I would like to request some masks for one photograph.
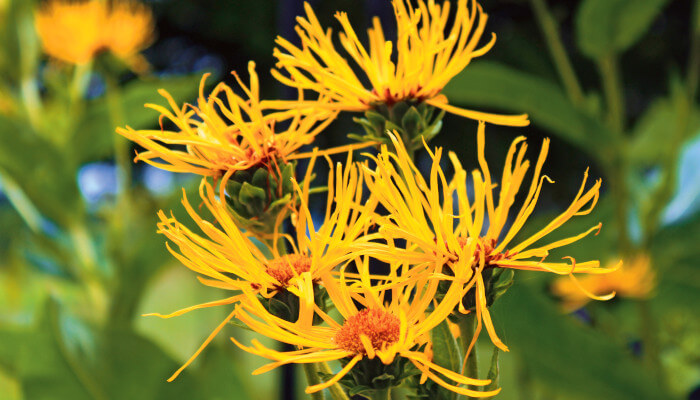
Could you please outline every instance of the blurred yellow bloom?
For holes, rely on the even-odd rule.
[[[651,266],[650,256],[646,254],[640,254],[630,259],[625,259],[623,265],[617,270],[608,274],[586,276],[579,279],[579,284],[588,292],[595,294],[602,294],[615,292],[617,296],[630,298],[641,299],[650,297],[656,285],[656,275]],[[582,307],[590,300],[579,288],[575,283],[567,279],[558,279],[553,282],[551,290],[555,295],[560,297],[566,310],[575,310]]]
[[[598,260],[582,262],[552,262],[546,260],[550,250],[570,244],[601,228],[600,224],[574,236],[543,244],[533,245],[574,217],[590,213],[599,198],[600,179],[589,189],[585,191],[587,172],[578,192],[567,209],[538,232],[514,245],[510,243],[532,214],[544,181],[553,181],[540,173],[548,150],[549,141],[545,138],[527,194],[517,197],[523,201],[517,214],[511,212],[530,164],[524,157],[527,146],[523,137],[516,138],[508,152],[500,184],[492,181],[490,170],[485,158],[485,124],[480,122],[477,136],[479,169],[472,171],[469,197],[467,193],[467,174],[453,152],[449,154],[455,173],[449,183],[440,165],[442,148],[430,152],[432,163],[429,180],[425,180],[411,160],[399,138],[392,136],[397,153],[393,153],[384,145],[376,159],[376,170],[365,169],[369,189],[389,212],[380,223],[380,232],[391,247],[394,239],[402,239],[408,241],[405,249],[394,247],[376,257],[395,263],[408,262],[414,265],[407,275],[428,271],[432,274],[446,274],[441,277],[463,287],[462,296],[475,287],[476,312],[479,332],[483,321],[494,344],[504,350],[508,349],[496,335],[487,306],[487,296],[483,274],[488,268],[508,268],[526,270],[546,271],[569,276],[575,280],[574,273],[606,273],[615,268],[601,268]],[[589,293],[593,298],[606,299],[611,296],[596,296]],[[460,313],[468,312],[459,301]],[[494,196],[494,189],[500,186],[498,197]]]
[[[109,51],[126,62],[134,71],[141,72],[147,68],[147,63],[139,52],[152,43],[154,36],[154,25],[152,13],[149,8],[138,2],[127,0],[104,1],[96,0],[79,1],[59,0],[48,0],[35,15],[35,22],[45,53],[59,60],[74,64],[84,64],[90,62],[100,51]]]
[[[370,200],[363,202],[363,179],[358,167],[348,161],[346,169],[339,165],[335,171],[329,174],[327,208],[322,226],[315,226],[308,209],[310,176],[316,158],[312,158],[302,188],[295,184],[296,192],[300,200],[298,209],[294,211],[295,235],[279,234],[277,228],[263,245],[264,250],[260,250],[247,234],[240,231],[226,206],[217,197],[214,189],[206,180],[202,180],[200,191],[203,205],[213,215],[216,225],[202,218],[183,196],[183,205],[203,235],[189,229],[172,216],[168,217],[163,211],[159,212],[159,232],[165,235],[179,251],[175,250],[168,244],[169,251],[187,267],[199,275],[198,280],[205,285],[239,293],[227,298],[193,306],[168,315],[152,314],[167,318],[177,316],[195,309],[236,303],[243,297],[239,291],[247,291],[268,299],[285,290],[300,299],[299,323],[310,324],[314,314],[314,301],[313,286],[334,267],[346,263],[352,258],[357,244],[371,239],[371,235],[363,236],[369,224],[376,202]],[[203,349],[232,317],[232,312],[195,353],[169,380],[174,379]],[[288,246],[293,250],[289,253],[277,246]],[[362,202],[361,210],[355,207]]]
[[[118,133],[147,149],[136,156],[135,161],[142,161],[159,168],[175,172],[188,172],[211,177],[225,181],[236,171],[249,169],[256,166],[264,166],[271,170],[277,169],[279,160],[285,161],[296,158],[291,155],[302,146],[312,143],[314,139],[334,118],[336,114],[323,110],[303,109],[264,114],[260,106],[258,77],[255,71],[255,64],[251,61],[249,65],[250,85],[246,86],[234,72],[235,76],[246,97],[238,96],[232,88],[220,82],[208,96],[203,95],[207,73],[202,78],[197,106],[186,104],[179,108],[170,94],[163,90],[158,91],[168,102],[172,110],[151,103],[145,106],[160,112],[161,130],[135,130],[129,127],[116,129]],[[174,126],[174,130],[166,130],[162,123],[164,118]],[[285,128],[276,129],[283,121]]]
[[[256,370],[252,374],[261,374],[288,363],[311,363],[343,360],[347,363],[334,377],[323,383],[307,387],[306,393],[317,392],[334,384],[365,360],[378,358],[383,365],[390,365],[398,357],[407,359],[422,373],[421,384],[430,379],[453,392],[473,397],[489,397],[498,393],[500,389],[482,392],[468,389],[460,385],[483,386],[489,384],[489,380],[472,379],[433,363],[428,352],[418,351],[419,347],[429,342],[429,332],[448,317],[456,303],[443,302],[428,311],[434,300],[439,281],[423,278],[404,283],[402,287],[392,289],[391,298],[385,297],[386,292],[370,282],[368,257],[356,262],[360,277],[352,289],[344,277],[344,266],[340,272],[340,279],[326,271],[322,277],[322,282],[340,316],[337,320],[318,308],[316,312],[326,324],[321,326],[289,322],[271,315],[262,305],[257,297],[249,295],[241,302],[235,316],[256,332],[279,341],[297,346],[299,351],[281,352],[265,347],[255,338],[250,348],[231,338],[241,349],[275,361]],[[455,286],[452,293],[460,290]]]
[[[390,105],[403,100],[427,103],[451,113],[500,125],[523,126],[530,124],[526,115],[505,116],[463,109],[450,105],[441,91],[446,84],[475,58],[484,55],[495,43],[495,34],[483,47],[478,47],[488,17],[476,1],[458,0],[455,15],[450,15],[450,1],[438,4],[433,0],[417,0],[414,8],[409,0],[392,0],[398,31],[396,41],[387,41],[378,18],[374,18],[373,27],[368,30],[369,50],[362,44],[344,12],[335,14],[344,31],[338,35],[342,46],[360,68],[362,75],[358,76],[346,59],[335,47],[330,29],[326,30],[321,26],[310,5],[305,2],[306,18],[298,17],[297,32],[301,40],[301,48],[278,36],[274,57],[278,58],[277,69],[271,72],[281,82],[292,87],[314,91],[333,100],[323,106],[336,110],[361,111],[370,109],[379,103]],[[269,107],[287,107],[287,101],[266,102]],[[448,29],[448,20],[454,21]]]

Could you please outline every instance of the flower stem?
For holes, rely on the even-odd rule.
[[[376,389],[373,391],[372,400],[391,400],[391,387],[387,387],[389,388],[381,389]]]
[[[477,324],[475,313],[470,313],[462,316],[458,321],[458,323],[460,330],[460,341],[462,348],[462,352],[466,357],[463,369],[463,374],[468,377],[473,378],[477,378],[479,373],[478,368],[478,352],[475,344],[470,352],[469,347],[474,338]],[[469,388],[475,390],[479,390],[478,387],[473,386]]]
[[[649,300],[641,300],[637,301],[641,325],[641,331],[643,347],[643,356],[644,362],[648,369],[653,372],[661,385],[664,386],[665,381],[660,356],[660,352],[656,325],[652,313]]]
[[[307,382],[309,386],[317,385],[321,383],[320,376],[319,378],[317,365],[314,363],[302,363],[303,368],[306,376]],[[322,391],[318,391],[314,393],[309,394],[313,400],[324,400],[325,397]]]
[[[546,41],[552,59],[569,98],[575,106],[581,106],[584,101],[584,96],[571,62],[569,59],[559,34],[556,20],[547,7],[545,0],[531,0],[531,5],[538,23]]]
[[[619,70],[619,65],[617,57],[613,54],[599,58],[597,62],[602,80],[603,90],[605,95],[608,112],[607,120],[609,129],[615,134],[622,136],[625,128],[625,104],[621,80]]]
[[[349,400],[349,397],[347,395],[337,382],[335,384],[329,387],[329,389],[331,396],[334,400]],[[326,362],[321,362],[316,364],[319,371],[325,374],[331,375],[332,371]]]

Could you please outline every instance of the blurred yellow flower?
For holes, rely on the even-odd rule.
[[[356,261],[360,277],[351,288],[344,278],[344,266],[340,272],[340,280],[328,271],[322,276],[322,282],[340,316],[337,320],[318,308],[316,312],[326,324],[322,326],[289,322],[272,315],[264,308],[257,297],[249,295],[241,301],[235,316],[256,332],[279,341],[298,346],[299,351],[281,352],[263,346],[257,339],[253,339],[251,348],[231,338],[241,349],[275,361],[256,370],[252,374],[261,374],[288,363],[312,363],[342,360],[346,362],[343,368],[333,377],[325,382],[307,387],[306,393],[314,393],[335,384],[354,368],[360,368],[365,360],[379,359],[383,365],[391,365],[397,357],[408,360],[422,373],[421,384],[430,379],[453,392],[473,397],[489,397],[498,393],[500,389],[482,392],[465,388],[461,385],[486,386],[491,380],[473,379],[435,364],[430,360],[430,351],[419,351],[420,347],[429,343],[429,331],[445,320],[456,304],[444,302],[432,307],[439,280],[423,278],[404,283],[402,287],[392,289],[391,298],[378,286],[370,284],[368,257]]]
[[[359,243],[370,240],[372,235],[362,236],[367,229],[376,202],[369,200],[362,202],[363,186],[362,175],[357,166],[348,161],[345,168],[340,165],[329,176],[326,214],[321,226],[315,226],[308,208],[310,175],[314,164],[315,156],[311,161],[302,188],[294,182],[296,192],[300,200],[298,209],[294,210],[295,236],[280,234],[277,228],[263,244],[253,242],[248,234],[241,232],[227,208],[217,197],[214,189],[206,180],[202,180],[200,187],[201,202],[213,216],[216,224],[203,219],[183,196],[183,205],[203,235],[189,229],[172,216],[168,217],[163,211],[159,212],[159,232],[165,235],[179,251],[174,250],[169,243],[168,250],[188,268],[197,273],[200,282],[208,286],[232,291],[237,294],[227,298],[186,308],[168,315],[152,314],[166,318],[174,317],[195,309],[237,303],[243,296],[240,291],[248,291],[253,294],[268,299],[281,292],[288,292],[299,298],[299,323],[310,324],[314,313],[314,285],[318,283],[322,276],[338,265],[342,265],[354,257],[354,251]],[[199,349],[169,380],[173,380],[203,349],[232,317],[232,312],[215,330]],[[286,251],[287,245],[291,247],[291,252]]]
[[[148,68],[147,61],[138,53],[150,45],[154,37],[154,23],[152,14],[149,8],[138,2],[127,0],[104,1],[96,0],[77,1],[61,0],[48,0],[37,12],[35,18],[36,27],[45,53],[52,57],[71,64],[87,64],[101,51],[109,51],[126,62],[134,71],[141,72]]]
[[[335,47],[330,29],[326,30],[321,26],[310,5],[305,2],[306,18],[298,17],[297,32],[301,40],[301,49],[282,37],[278,37],[274,56],[278,59],[277,69],[271,72],[281,82],[292,87],[315,92],[332,100],[322,106],[335,110],[354,111],[369,110],[381,102],[389,106],[400,101],[423,102],[457,115],[501,125],[524,126],[529,124],[527,115],[505,116],[464,109],[449,105],[446,97],[441,94],[443,87],[475,58],[484,55],[495,43],[495,34],[483,47],[477,47],[488,17],[476,1],[458,0],[455,15],[450,15],[450,1],[445,1],[442,5],[432,1],[417,0],[414,8],[409,0],[392,0],[398,31],[396,41],[387,41],[378,18],[374,18],[373,27],[368,30],[369,50],[364,47],[343,11],[335,14],[343,29],[339,36],[341,44],[361,70],[362,75],[358,76],[346,59]],[[265,102],[270,108],[287,107],[287,101]],[[452,26],[448,28],[448,20],[452,20]]]
[[[467,194],[467,174],[453,152],[449,154],[455,173],[449,183],[440,165],[442,149],[429,150],[432,161],[430,180],[426,181],[411,160],[400,138],[392,136],[396,155],[384,145],[376,159],[376,169],[365,168],[369,189],[389,212],[380,223],[380,233],[386,240],[391,249],[375,256],[389,262],[406,263],[408,259],[414,265],[405,275],[419,274],[425,271],[432,274],[444,274],[441,278],[463,286],[462,296],[475,287],[475,309],[479,332],[483,321],[494,344],[503,350],[508,349],[496,335],[487,306],[487,295],[484,274],[489,268],[507,268],[525,270],[546,271],[569,276],[575,281],[574,273],[607,273],[615,268],[601,268],[598,260],[577,263],[570,257],[571,263],[546,261],[549,251],[575,242],[600,229],[599,224],[577,235],[544,244],[532,246],[573,217],[590,213],[598,199],[601,180],[597,181],[590,189],[586,190],[587,172],[578,192],[567,209],[536,233],[514,245],[509,245],[534,210],[543,182],[552,180],[540,173],[548,150],[549,140],[545,139],[527,193],[522,197],[522,205],[516,215],[510,213],[531,163],[524,158],[527,146],[523,136],[515,139],[508,152],[500,184],[492,181],[490,169],[485,159],[485,124],[480,121],[477,139],[479,169],[471,173],[470,195]],[[393,247],[394,238],[406,240],[406,249]],[[468,313],[463,304],[459,301],[459,312]],[[587,294],[598,299],[607,299],[612,295],[598,296]],[[492,192],[500,185],[498,197]]]
[[[314,139],[334,118],[336,114],[325,110],[303,109],[264,114],[260,105],[258,77],[255,70],[255,63],[251,61],[249,65],[250,85],[246,86],[234,71],[233,73],[246,97],[238,96],[232,88],[220,82],[208,96],[203,95],[207,73],[201,81],[197,106],[186,104],[180,108],[169,93],[164,90],[158,91],[168,102],[173,111],[159,105],[149,104],[145,106],[160,112],[161,130],[135,130],[129,127],[116,129],[118,133],[147,149],[136,156],[135,161],[142,161],[159,168],[175,172],[186,172],[223,179],[224,183],[235,171],[250,169],[255,166],[263,166],[271,170],[278,169],[278,162],[293,159],[292,154],[302,146],[312,143]],[[164,118],[174,126],[174,130],[166,130],[163,124]],[[275,128],[284,122],[284,129]]]
[[[639,254],[629,259],[625,259],[623,265],[617,270],[611,273],[603,275],[593,275],[580,278],[578,283],[588,292],[595,294],[601,294],[615,292],[618,297],[641,299],[650,297],[656,285],[656,275],[651,266],[651,260],[648,254]],[[558,279],[553,282],[551,289],[554,294],[561,298],[563,306],[566,310],[575,310],[582,307],[588,303],[589,297],[584,294],[574,282],[567,279]]]

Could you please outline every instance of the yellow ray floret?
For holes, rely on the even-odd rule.
[[[268,299],[281,291],[287,291],[300,298],[298,321],[309,325],[314,313],[314,285],[335,266],[345,264],[354,257],[355,247],[361,243],[372,239],[372,235],[364,235],[369,226],[376,201],[370,199],[363,202],[363,186],[362,175],[357,166],[348,161],[347,167],[338,166],[330,176],[328,184],[328,205],[324,220],[319,227],[314,225],[308,207],[310,174],[313,167],[313,157],[303,186],[296,185],[296,193],[299,198],[299,207],[293,211],[295,223],[295,235],[271,234],[263,244],[256,245],[249,235],[240,231],[226,207],[217,197],[214,188],[204,179],[200,186],[200,195],[203,205],[214,218],[215,224],[202,218],[184,196],[182,201],[189,215],[197,225],[198,231],[190,230],[173,216],[167,216],[163,211],[159,212],[159,231],[169,239],[168,250],[187,267],[198,274],[198,279],[205,285],[238,293],[225,299],[193,306],[168,315],[154,314],[166,318],[177,316],[195,309],[238,303],[242,299],[242,290]],[[226,321],[216,329],[200,348],[170,379],[174,379],[201,351],[233,315],[229,315]],[[287,245],[291,251],[285,252]]]
[[[234,74],[245,96],[240,96],[224,83],[218,84],[209,95],[205,96],[204,89],[207,74],[202,78],[197,106],[186,104],[179,108],[170,94],[163,90],[158,91],[168,102],[171,109],[153,104],[145,105],[160,113],[161,130],[135,130],[129,127],[116,129],[118,133],[147,149],[136,156],[135,161],[142,161],[159,168],[175,172],[188,172],[216,178],[228,177],[236,171],[262,166],[275,170],[279,161],[285,161],[302,146],[312,143],[314,139],[334,118],[335,114],[326,110],[300,109],[264,114],[260,106],[258,77],[255,71],[255,65],[251,60],[249,64],[250,84],[246,85]],[[172,130],[165,129],[163,122],[172,123]],[[284,124],[284,129],[276,129],[276,125]]]
[[[494,182],[485,159],[485,124],[480,121],[477,139],[479,168],[471,173],[471,184],[468,196],[467,187],[468,175],[453,153],[448,154],[455,172],[453,178],[448,180],[440,165],[442,149],[428,150],[433,160],[428,180],[423,177],[412,162],[399,138],[392,134],[396,155],[385,145],[374,159],[377,165],[375,169],[364,168],[369,189],[389,212],[380,223],[380,233],[390,244],[396,239],[407,240],[406,248],[383,252],[376,252],[375,256],[390,262],[415,264],[406,274],[411,275],[414,269],[422,273],[426,263],[432,264],[432,273],[445,273],[444,278],[464,286],[463,294],[474,288],[479,331],[483,322],[494,344],[504,350],[508,349],[496,335],[487,306],[483,272],[490,268],[507,268],[550,272],[575,278],[574,273],[609,273],[619,266],[602,268],[597,260],[578,263],[568,256],[562,262],[552,262],[546,258],[551,250],[571,244],[600,229],[600,224],[573,236],[540,244],[540,240],[556,230],[573,217],[590,213],[598,199],[601,181],[597,180],[592,187],[586,189],[587,171],[578,192],[565,211],[553,219],[541,230],[515,244],[511,244],[515,236],[526,223],[533,211],[544,181],[552,181],[541,173],[550,142],[545,139],[529,185],[519,208],[515,208],[516,199],[524,182],[531,163],[524,158],[527,145],[522,137],[517,138],[509,149],[500,182]],[[612,294],[600,296],[590,295],[598,299],[609,299]],[[468,312],[460,301],[459,306],[461,312]]]
[[[461,385],[486,386],[490,380],[473,379],[434,364],[427,353],[417,349],[429,342],[429,332],[448,317],[460,299],[461,288],[455,284],[440,304],[431,309],[439,281],[425,277],[392,289],[391,300],[385,299],[386,292],[371,284],[367,256],[355,262],[360,275],[359,286],[351,289],[341,275],[340,279],[327,272],[322,277],[322,282],[340,315],[337,320],[316,307],[316,312],[326,323],[320,327],[286,321],[269,314],[256,296],[248,295],[241,301],[235,316],[256,332],[279,341],[298,346],[300,350],[282,353],[266,347],[255,339],[250,347],[231,339],[242,349],[274,361],[253,373],[262,373],[288,363],[311,363],[338,360],[345,360],[347,364],[335,375],[325,382],[307,387],[306,393],[317,392],[338,382],[358,364],[365,360],[377,358],[387,366],[400,357],[408,360],[427,378],[454,392],[473,397],[489,397],[498,393],[500,389],[483,392],[465,388]]]
[[[301,41],[301,48],[280,37],[276,40],[279,47],[274,50],[278,69],[271,72],[281,82],[292,87],[315,92],[332,100],[323,106],[334,110],[361,111],[370,109],[380,102],[389,106],[400,101],[423,102],[457,115],[501,125],[524,126],[529,124],[527,115],[505,116],[463,109],[449,105],[446,97],[440,93],[445,85],[475,58],[485,54],[495,43],[495,34],[487,44],[478,47],[488,17],[476,1],[457,0],[455,15],[450,14],[451,3],[447,1],[439,4],[432,0],[417,0],[415,8],[412,0],[392,0],[397,27],[397,37],[394,41],[386,40],[379,18],[373,18],[373,26],[368,30],[369,48],[363,45],[344,12],[337,12],[336,17],[343,29],[338,38],[346,54],[341,54],[334,43],[331,30],[322,28],[309,3],[305,3],[306,17],[298,17],[296,31]],[[285,101],[266,102],[267,108],[288,107]],[[360,71],[359,76],[345,56],[350,56]],[[453,20],[452,25],[448,28],[448,20]]]
[[[553,293],[561,298],[564,309],[571,311],[582,307],[588,303],[591,297],[585,294],[590,293],[597,295],[603,295],[613,292],[619,297],[637,299],[643,299],[651,296],[656,286],[656,275],[651,265],[651,260],[648,254],[638,254],[625,260],[623,265],[617,270],[608,274],[600,275],[590,275],[578,278],[578,282],[563,278],[555,280],[551,289]],[[616,265],[618,261],[610,262],[610,266]]]
[[[84,64],[90,62],[100,51],[109,51],[126,62],[134,70],[140,72],[147,68],[147,63],[139,52],[147,47],[154,39],[154,23],[151,11],[145,6],[135,1],[123,0],[106,1],[92,0],[83,1],[49,0],[38,11],[35,18],[36,27],[45,53],[54,58],[73,64]]]

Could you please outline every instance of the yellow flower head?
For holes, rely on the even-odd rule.
[[[455,15],[450,15],[451,2],[446,1],[441,5],[432,0],[416,0],[417,6],[413,6],[411,0],[392,0],[398,30],[396,41],[387,41],[378,18],[374,18],[372,27],[368,30],[369,50],[362,44],[344,12],[335,14],[343,29],[339,36],[341,44],[363,73],[358,76],[346,59],[335,47],[330,29],[326,30],[321,26],[309,4],[305,2],[306,18],[298,17],[297,32],[301,40],[301,49],[280,36],[277,40],[279,47],[274,50],[279,70],[273,70],[273,75],[283,83],[292,87],[313,91],[332,100],[324,106],[337,110],[356,111],[368,110],[380,103],[390,105],[402,101],[423,102],[451,113],[500,125],[523,126],[530,124],[526,115],[504,116],[457,108],[448,104],[446,97],[441,94],[443,87],[475,58],[485,54],[495,43],[495,34],[485,46],[477,47],[484,30],[487,16],[476,1],[458,0]],[[269,102],[270,107],[282,106],[287,102]],[[447,26],[448,20],[453,20],[451,28]]]
[[[322,282],[340,316],[337,320],[316,307],[316,312],[326,324],[318,326],[289,322],[270,314],[255,296],[247,296],[237,309],[236,317],[256,332],[279,341],[300,347],[298,351],[282,352],[267,348],[254,339],[250,348],[231,338],[239,347],[249,352],[274,361],[252,373],[259,374],[288,363],[311,363],[343,360],[347,363],[335,376],[325,382],[307,387],[306,393],[317,392],[336,383],[354,368],[360,368],[364,360],[379,359],[383,365],[389,365],[399,358],[409,361],[422,373],[421,384],[429,378],[438,384],[454,392],[473,397],[489,397],[498,393],[500,389],[482,392],[465,388],[461,385],[486,386],[490,381],[469,378],[433,363],[427,351],[420,351],[421,347],[429,343],[429,331],[447,318],[456,304],[444,302],[430,309],[440,280],[420,278],[386,290],[380,285],[371,285],[367,257],[355,260],[360,278],[351,284],[345,279],[344,266],[340,271],[339,278],[327,270],[322,277]],[[392,293],[390,301],[385,295],[390,289]]]
[[[363,181],[358,167],[349,162],[345,169],[339,165],[334,173],[330,174],[328,185],[328,205],[323,223],[317,227],[312,220],[308,207],[310,175],[316,158],[312,158],[303,186],[299,186],[294,182],[300,205],[294,212],[295,236],[272,233],[266,240],[261,251],[249,235],[240,231],[225,205],[217,198],[214,188],[205,180],[201,180],[200,193],[203,204],[214,217],[215,223],[202,219],[184,196],[183,203],[188,213],[203,234],[190,230],[172,216],[168,217],[163,211],[159,212],[159,232],[163,234],[176,246],[177,251],[168,244],[169,251],[187,267],[198,274],[199,281],[208,286],[237,292],[246,291],[269,299],[280,292],[287,291],[300,299],[299,322],[306,323],[313,318],[314,299],[313,286],[330,270],[349,261],[353,257],[354,247],[372,237],[362,235],[368,227],[376,201],[370,199],[362,203]],[[191,310],[212,306],[234,304],[242,298],[240,293],[224,299],[197,305],[166,315],[154,314],[167,318],[180,315]],[[211,335],[194,355],[170,379],[174,379],[201,351],[226,323],[233,317],[233,312]],[[288,244],[293,251],[287,253],[282,247]]]
[[[255,71],[255,64],[251,61],[249,65],[250,83],[247,87],[233,72],[246,97],[238,96],[232,88],[220,82],[207,97],[203,94],[207,74],[202,78],[197,106],[186,104],[179,108],[170,94],[163,90],[158,91],[168,102],[172,110],[151,103],[145,106],[160,112],[161,130],[135,130],[129,127],[116,129],[118,133],[147,149],[136,156],[135,161],[142,161],[159,168],[175,172],[188,172],[227,180],[234,172],[262,166],[272,170],[277,168],[278,161],[289,161],[291,155],[302,146],[313,142],[314,138],[333,120],[335,114],[322,110],[304,109],[265,114],[260,106],[258,77]],[[166,130],[163,126],[163,118],[174,126],[173,130]],[[283,121],[285,125],[283,130],[275,128]]]
[[[140,72],[147,68],[147,63],[139,53],[153,41],[154,22],[150,9],[139,3],[127,0],[104,1],[96,0],[76,1],[62,0],[48,0],[37,13],[35,19],[36,25],[45,53],[59,60],[73,64],[84,64],[90,62],[100,51],[110,51],[123,60],[135,71]]]
[[[616,296],[637,299],[643,299],[651,296],[656,285],[656,275],[651,266],[650,256],[646,254],[639,254],[625,261],[618,270],[604,275],[591,275],[579,278],[579,283],[587,292],[595,294],[616,293]],[[562,299],[563,307],[567,310],[575,310],[582,307],[588,303],[589,297],[585,295],[573,281],[560,278],[554,281],[551,289],[554,294]],[[612,267],[616,262],[610,262]]]
[[[398,264],[410,260],[416,273],[432,267],[431,273],[449,273],[445,278],[464,286],[463,296],[474,287],[476,310],[480,330],[482,318],[493,342],[504,351],[508,349],[496,336],[487,307],[487,296],[483,274],[488,268],[508,268],[526,270],[546,271],[569,276],[575,280],[574,273],[605,273],[612,269],[601,268],[598,260],[577,263],[572,259],[568,262],[553,262],[546,260],[550,250],[570,244],[601,228],[599,224],[578,235],[544,244],[534,245],[573,217],[590,213],[599,198],[600,179],[589,189],[585,190],[587,172],[578,192],[567,209],[538,232],[516,244],[510,244],[534,210],[543,182],[552,180],[541,174],[550,141],[545,139],[528,189],[517,212],[512,210],[530,165],[525,158],[526,144],[521,136],[513,142],[507,155],[500,184],[494,182],[484,156],[485,124],[481,121],[478,132],[478,159],[480,168],[472,172],[473,194],[467,195],[467,174],[453,153],[448,154],[455,172],[453,179],[448,182],[440,165],[442,151],[439,147],[431,153],[432,163],[429,180],[425,180],[410,159],[399,138],[392,136],[398,154],[392,154],[385,145],[376,159],[376,170],[365,169],[369,189],[389,212],[381,223],[380,232],[391,244],[396,237],[408,242],[405,251],[392,246],[391,251],[376,256]],[[595,296],[589,293],[593,298],[606,299],[611,296]],[[468,312],[459,301],[460,312]],[[497,198],[494,194],[495,187],[499,187]]]

